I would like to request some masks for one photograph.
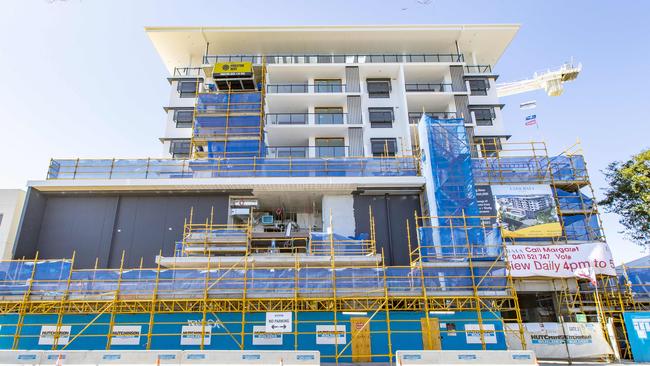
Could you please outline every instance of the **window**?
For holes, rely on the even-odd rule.
[[[340,79],[317,79],[314,81],[315,85],[315,93],[334,93],[338,92],[339,93],[343,91],[342,83]]]
[[[3,218],[3,214],[1,212],[0,214],[0,226],[1,226]]]
[[[315,124],[344,124],[343,117],[343,108],[337,107],[315,107]]]
[[[191,128],[193,125],[194,110],[190,109],[188,110],[174,110],[174,119],[177,128]]]
[[[487,91],[489,88],[489,83],[487,80],[481,79],[478,79],[474,80],[469,80],[471,95],[483,96],[487,95]]]
[[[196,80],[193,80],[189,81],[179,81],[178,84],[177,89],[181,98],[191,98],[196,97],[197,92],[200,81]]]
[[[188,158],[190,153],[190,140],[170,140],[170,152],[173,159],[182,158]]]
[[[370,98],[389,98],[391,89],[391,79],[367,79],[367,90]]]
[[[345,157],[345,143],[343,138],[318,138],[315,140],[316,146],[316,157]]]
[[[371,124],[371,128],[391,128],[394,120],[394,114],[392,106],[387,108],[368,108],[369,114],[369,119]]]
[[[492,108],[481,108],[479,109],[473,109],[471,110],[474,114],[477,126],[493,126],[493,119],[495,118],[494,109]]]
[[[397,152],[397,144],[395,138],[372,138],[371,141],[371,150],[374,157],[378,157],[395,156]]]

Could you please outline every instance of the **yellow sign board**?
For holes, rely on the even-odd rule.
[[[222,62],[214,64],[213,73],[213,77],[223,77],[246,76],[251,76],[253,72],[253,67],[251,62]]]

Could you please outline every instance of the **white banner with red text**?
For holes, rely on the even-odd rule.
[[[594,282],[597,274],[615,276],[616,272],[610,249],[606,243],[596,242],[574,245],[548,245],[544,246],[524,245],[506,245],[507,257],[510,267],[510,273],[512,277],[540,277],[563,278],[584,278]]]

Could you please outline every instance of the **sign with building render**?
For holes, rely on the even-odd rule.
[[[556,237],[562,235],[562,230],[553,194],[550,185],[536,184],[528,185],[477,185],[477,199],[479,206],[479,211],[482,216],[495,216],[502,228],[504,238],[541,238]],[[491,226],[492,222],[484,222],[486,226]]]
[[[612,349],[606,339],[601,326],[597,323],[523,323],[526,349],[535,351],[538,359],[566,359],[597,358],[613,354]],[[505,324],[507,346],[509,350],[521,350],[522,348],[518,324],[514,323]]]
[[[593,282],[597,274],[616,276],[616,270],[610,249],[606,243],[596,242],[574,245],[551,245],[543,246],[521,245],[506,245],[507,259],[510,266],[510,273],[512,277],[535,277],[568,278],[586,278]]]

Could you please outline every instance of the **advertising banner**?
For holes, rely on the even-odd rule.
[[[204,326],[189,325],[185,326],[182,326],[180,344],[183,345],[201,345],[201,339],[202,333],[204,336],[203,345],[210,345],[211,337],[211,328],[208,326]]]
[[[244,76],[248,76],[252,75],[253,71],[252,62],[221,62],[215,64],[213,70],[213,77],[225,77]]]
[[[507,258],[510,265],[510,274],[514,277],[530,277],[534,276],[560,278],[586,278],[595,281],[595,275],[599,274],[615,276],[616,272],[611,252],[607,244],[599,242],[574,245],[556,245],[542,246],[510,245],[506,246]]]
[[[508,238],[539,238],[556,237],[562,235],[562,229],[558,215],[554,197],[550,185],[532,184],[530,185],[502,185],[480,186],[477,190],[480,211],[480,215],[491,215],[496,214],[503,229],[503,237]],[[489,197],[493,197],[494,207],[489,206]]]
[[[38,343],[38,345],[54,345],[55,341],[57,326],[50,326],[42,325],[40,333]],[[59,334],[58,341],[55,343],[58,345],[67,345],[69,341],[70,337],[71,330],[71,326],[61,326],[59,329]]]
[[[633,357],[635,362],[650,362],[650,312],[625,312],[624,315],[625,325]]]
[[[139,345],[140,341],[142,326],[122,326],[114,325],[113,328],[111,338],[111,345]]]
[[[342,345],[346,344],[346,325],[336,325],[336,329],[334,325],[316,325],[316,344],[320,344],[335,345],[335,344]]]
[[[480,327],[479,324],[465,324],[465,328],[466,340],[467,344],[483,344],[481,337]],[[483,340],[485,344],[497,344],[497,339],[494,324],[483,324]]]
[[[273,333],[266,333],[266,326],[253,326],[253,345],[283,345],[283,334],[275,332]]]
[[[560,359],[597,358],[613,354],[611,347],[607,341],[600,325],[596,323],[524,323],[524,333],[527,349],[535,351],[538,359]],[[518,324],[511,323],[506,325],[506,341],[509,350],[522,350]]]

